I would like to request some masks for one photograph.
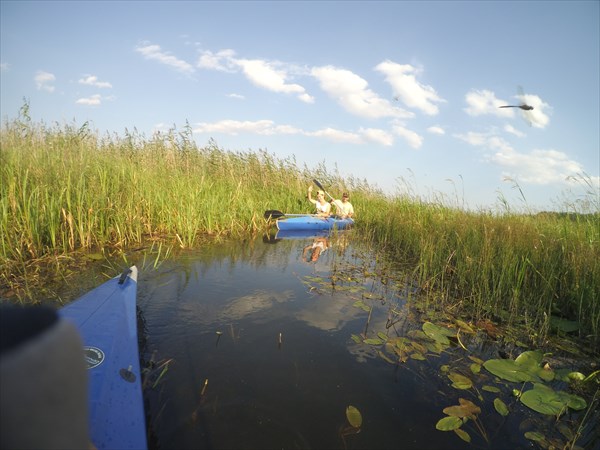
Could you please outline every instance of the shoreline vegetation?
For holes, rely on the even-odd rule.
[[[391,197],[360,179],[342,177],[321,164],[316,169],[298,166],[294,158],[278,159],[265,151],[232,152],[221,149],[212,139],[204,148],[194,143],[191,126],[146,138],[135,130],[119,135],[98,136],[86,122],[83,126],[33,123],[29,116],[29,105],[25,102],[17,119],[3,123],[0,138],[0,296],[15,302],[29,303],[42,265],[57,273],[62,259],[81,251],[119,251],[151,241],[191,249],[211,240],[248,238],[267,231],[270,225],[263,217],[264,210],[277,209],[289,213],[310,212],[310,205],[302,196],[312,179],[319,179],[330,192],[352,191],[352,202],[359,213],[356,231],[407,269],[424,294],[431,293],[429,300],[466,311],[473,321],[489,319],[511,326],[525,326],[533,343],[541,346],[550,335],[576,336],[596,354],[600,347],[600,198],[585,173],[580,181],[589,188],[587,198],[566,204],[564,213],[513,212],[504,199],[504,211],[467,211],[442,199],[424,200],[411,193]]]

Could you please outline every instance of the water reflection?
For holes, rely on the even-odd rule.
[[[412,369],[411,360],[401,370],[376,357],[368,346],[356,344],[351,337],[365,332],[367,325],[386,331],[392,306],[403,315],[401,294],[406,287],[382,286],[366,273],[359,282],[343,267],[359,267],[364,274],[372,265],[371,256],[353,245],[347,234],[330,237],[328,249],[309,265],[303,257],[306,247],[315,243],[315,236],[258,239],[254,241],[219,244],[184,254],[164,263],[158,271],[139,274],[138,303],[145,319],[146,345],[144,353],[147,360],[152,353],[174,360],[159,387],[146,393],[151,428],[155,436],[150,445],[158,448],[189,449],[348,448],[469,448],[466,443],[435,430],[434,426],[447,399],[436,399],[440,375],[436,373],[425,383]],[[364,421],[360,433],[341,439],[340,432],[346,423],[345,412],[349,404],[361,410]],[[374,306],[369,313],[356,306],[357,299]],[[403,323],[398,322],[387,331],[394,332]]]

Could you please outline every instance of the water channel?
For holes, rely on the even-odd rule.
[[[311,261],[313,237],[277,239],[270,238],[215,244],[180,254],[163,262],[156,270],[139,271],[138,303],[143,323],[143,361],[169,362],[164,372],[155,369],[145,394],[152,449],[372,449],[475,448],[527,448],[527,442],[518,431],[492,409],[486,422],[495,433],[489,445],[472,433],[471,445],[461,440],[452,432],[436,431],[436,422],[444,416],[442,409],[457,402],[460,397],[470,398],[468,393],[451,389],[449,378],[438,370],[461,348],[451,348],[425,360],[408,359],[403,364],[392,364],[381,357],[381,347],[361,343],[364,338],[402,335],[423,325],[414,322],[407,300],[413,293],[409,283],[383,281],[378,275],[377,258],[348,232],[330,237],[327,247],[315,261]],[[362,421],[359,431],[349,425],[346,410],[351,405],[361,413]]]

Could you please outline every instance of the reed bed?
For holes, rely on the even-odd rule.
[[[471,212],[436,201],[424,201],[414,195],[387,196],[361,179],[343,178],[322,163],[315,168],[299,168],[294,158],[279,159],[264,151],[232,152],[221,149],[213,140],[203,147],[196,146],[190,127],[156,134],[147,138],[135,130],[119,135],[98,136],[87,123],[82,126],[32,123],[25,103],[17,119],[3,124],[0,139],[0,287],[11,288],[18,278],[27,283],[27,264],[34,260],[53,260],[80,250],[111,248],[122,249],[154,239],[182,247],[198,247],[208,239],[241,238],[265,231],[269,225],[262,216],[265,210],[276,209],[289,213],[311,212],[311,206],[305,198],[306,188],[315,177],[334,195],[349,189],[358,215],[357,231],[414,270],[414,276],[424,291],[443,292],[432,299],[467,306],[474,318],[495,317],[509,322],[525,322],[542,339],[548,335],[552,317],[569,319],[580,323],[580,334],[598,345],[600,322],[600,219],[598,208],[588,214],[533,214]]]
[[[548,336],[551,326],[557,330],[579,327],[579,335],[597,346],[600,342],[600,216],[597,212],[588,214],[556,214],[552,213],[524,214],[481,212],[473,213],[447,207],[439,204],[425,203],[406,198],[399,198],[382,203],[379,211],[366,210],[361,216],[361,226],[366,234],[400,261],[410,261],[420,288],[443,294],[431,298],[468,309],[475,319],[491,318],[509,325],[526,325],[535,341],[542,342]]]

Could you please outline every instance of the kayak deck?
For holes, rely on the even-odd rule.
[[[351,227],[354,223],[353,219],[349,218],[345,219],[341,219],[334,216],[325,218],[312,215],[305,215],[307,216],[291,217],[286,217],[276,220],[277,229],[282,231],[295,230],[318,230],[345,229]]]
[[[97,449],[147,449],[145,418],[144,414],[138,344],[136,306],[137,282],[137,268],[132,266],[129,273],[109,280],[60,310],[60,315],[75,324],[82,337],[89,378],[89,421],[91,441]]]

